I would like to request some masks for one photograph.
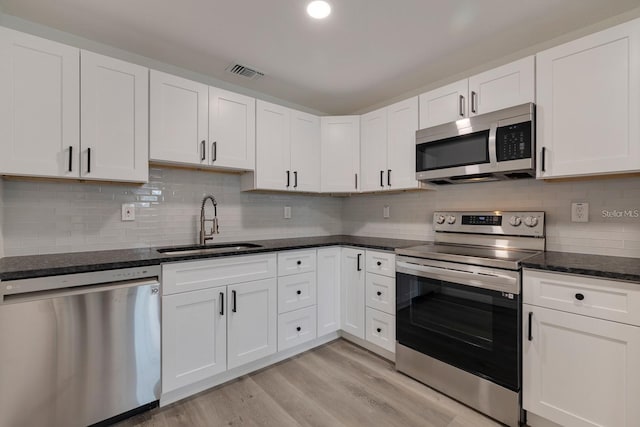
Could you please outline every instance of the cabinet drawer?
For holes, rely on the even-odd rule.
[[[395,254],[391,253],[366,250],[366,271],[391,277],[395,277]]]
[[[366,304],[367,306],[395,316],[395,277],[384,276],[367,272],[366,277]]]
[[[282,277],[278,278],[278,312],[283,313],[317,304],[316,303],[316,276],[315,272],[307,273]]]
[[[366,340],[391,352],[395,353],[395,316],[367,307],[366,310]]]
[[[523,273],[523,302],[530,304],[603,319],[640,326],[640,285],[619,281],[593,278],[589,277],[545,272],[525,269]]]
[[[314,248],[313,250],[293,251],[278,253],[278,276],[282,276],[301,273],[311,272],[316,270],[316,251]]]
[[[162,271],[162,283],[163,295],[171,294],[245,282],[276,277],[276,254],[268,255],[250,255],[238,257],[231,257],[170,264],[163,264]]]
[[[278,352],[312,340],[316,338],[316,306],[310,307],[279,315],[278,322]]]

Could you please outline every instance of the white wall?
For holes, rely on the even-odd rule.
[[[546,212],[547,250],[633,257],[640,257],[640,218],[602,218],[602,210],[640,210],[640,177],[620,179],[602,179],[590,181],[558,182],[544,182],[531,179],[514,182],[477,183],[442,187],[436,192],[430,191],[406,193],[395,195],[377,195],[354,197],[344,200],[342,220],[344,233],[356,235],[433,240],[432,219],[434,210],[537,210]],[[571,223],[570,218],[570,206],[571,202],[590,202],[590,223]],[[385,220],[382,214],[384,205],[390,206],[391,217]]]
[[[192,244],[197,241],[201,200],[205,194],[213,194],[217,200],[220,234],[214,238],[217,242],[341,234],[342,199],[321,196],[289,195],[270,195],[240,192],[240,176],[200,171],[151,167],[150,182],[142,186],[64,182],[4,181],[4,244],[5,256],[152,246]],[[121,222],[121,204],[130,202],[136,204],[136,220],[132,222]],[[283,220],[283,209],[285,205],[292,207],[292,219]]]
[[[0,180],[0,258],[4,256],[4,252],[3,225],[3,186],[4,182],[1,177]]]

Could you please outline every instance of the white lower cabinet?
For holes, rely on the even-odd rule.
[[[391,315],[395,315],[396,306],[395,305],[395,287],[396,283],[395,278],[369,273],[366,274],[366,304],[367,306]]]
[[[223,372],[227,369],[226,359],[227,351],[227,328],[225,298],[226,286],[165,296],[162,299],[162,389],[164,394]]]
[[[366,340],[395,354],[395,316],[369,307],[366,307]]]
[[[339,247],[317,249],[317,332],[318,336],[322,336],[326,334],[340,330],[341,326],[341,266],[341,248]]]
[[[365,339],[365,251],[360,249],[342,248],[342,255],[341,278],[341,318],[342,330],[360,339]]]
[[[312,340],[316,338],[316,317],[317,315],[315,306],[312,306],[279,315],[278,322],[278,351],[282,351]]]
[[[272,354],[276,352],[277,338],[277,279],[267,279],[258,281],[228,286],[229,303],[228,332],[228,368],[231,369]]]
[[[593,427],[597,426],[628,427],[640,425],[640,327],[531,304],[531,293],[527,291],[527,287],[536,285],[538,272],[525,271],[523,277],[524,294],[523,315],[523,408],[532,415],[530,423],[532,427],[545,426],[547,421],[569,427]],[[595,306],[604,304],[617,294],[622,294],[627,283],[587,278],[583,278],[588,281],[599,280],[601,288],[608,284],[607,295],[590,294],[586,296],[576,292],[575,305],[578,310],[583,303]],[[556,274],[558,281],[566,281],[568,277],[576,281],[581,277]],[[549,273],[544,273],[548,280]],[[587,297],[593,299],[587,302]]]
[[[278,312],[283,313],[316,304],[316,274],[314,272],[282,277],[278,277]]]

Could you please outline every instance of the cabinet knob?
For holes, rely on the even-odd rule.
[[[378,328],[376,329],[379,334],[382,330],[381,328],[380,328]]]
[[[301,331],[301,327],[297,326],[299,327],[296,327],[296,329],[299,333]]]
[[[377,266],[381,266],[382,264],[382,262],[381,261],[377,261]]]
[[[576,293],[575,296],[576,299],[580,301],[584,300],[584,295],[580,293]]]
[[[377,294],[379,296],[383,295],[382,294],[382,292],[381,291],[377,291],[376,295]]]
[[[301,265],[302,263],[301,259],[300,261],[299,259],[297,262],[297,265]]]
[[[297,295],[301,295],[302,291],[301,293],[301,290],[297,290],[296,293]]]

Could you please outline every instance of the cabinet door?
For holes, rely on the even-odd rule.
[[[471,77],[469,81],[469,94],[470,99],[469,112],[470,116],[486,113],[526,103],[535,101],[535,72],[534,57],[530,56],[522,59]]]
[[[80,86],[79,49],[1,27],[0,28],[0,103],[0,173],[18,175],[53,177],[78,177],[80,115],[79,110]]]
[[[360,160],[360,116],[338,116],[334,117],[321,117],[321,146],[322,150],[321,161],[321,187],[323,192],[358,192],[360,188],[359,176]]]
[[[209,86],[209,154],[210,164],[215,167],[243,170],[253,170],[255,166],[255,99],[250,97]]]
[[[293,176],[293,181],[292,186],[293,190],[308,192],[320,192],[320,118],[316,116],[298,111],[291,110],[291,168]]]
[[[316,338],[316,307],[313,306],[279,315],[278,324],[278,351],[282,351],[312,340]]]
[[[378,274],[366,273],[366,306],[389,314],[395,316],[396,310],[396,288],[396,281],[394,277],[383,276]]]
[[[361,139],[360,143],[361,165],[361,191],[381,191],[387,189],[387,109],[383,108],[366,114],[361,116]]]
[[[150,70],[150,160],[159,162],[193,165],[205,165],[209,163],[208,158],[207,138],[208,134],[208,86],[200,83],[157,71]]]
[[[640,73],[640,19],[605,30],[537,54],[537,138],[539,150],[545,150],[544,170],[542,170],[542,161],[538,161],[538,177],[544,178],[604,174],[638,171],[640,167],[640,82],[637,77]]]
[[[228,286],[229,299],[228,304],[229,309],[228,324],[228,368],[231,369],[267,356],[276,352],[277,344],[277,284],[276,279],[263,280]]]
[[[422,129],[458,120],[467,116],[467,107],[468,101],[467,97],[468,89],[468,80],[464,79],[459,81],[428,92],[419,96],[420,114],[419,127]]]
[[[640,425],[640,407],[637,403],[640,393],[640,328],[624,324],[523,304],[523,408],[560,425],[571,426],[613,426],[628,427]],[[529,340],[529,313],[531,313],[531,340]]]
[[[226,350],[227,328],[226,316],[227,308],[225,304],[226,287],[221,287],[177,294],[162,297],[162,392],[166,393],[210,377],[226,370]]]
[[[342,248],[342,255],[341,278],[341,310],[342,330],[362,339],[365,339],[365,260],[364,251],[348,248]]]
[[[280,314],[306,307],[312,306],[316,304],[316,298],[317,294],[316,289],[316,272],[292,275],[278,278],[278,313]]]
[[[396,337],[396,333],[395,315],[388,314],[369,307],[366,307],[366,340],[395,354]]]
[[[340,329],[340,316],[341,306],[340,302],[341,286],[341,248],[337,247],[317,249],[317,314],[318,318],[317,325],[318,329],[317,336],[322,336]]]
[[[387,111],[388,123],[387,128],[388,132],[387,143],[387,179],[385,183],[389,189],[397,190],[400,189],[410,189],[419,187],[416,178],[416,132],[418,129],[418,96],[387,107]]]
[[[81,55],[81,177],[88,179],[144,182],[148,182],[148,107],[148,77],[149,69],[140,66],[82,50]]]
[[[287,190],[293,187],[293,176],[290,166],[290,112],[288,108],[258,100],[256,104],[256,185],[257,189]]]

